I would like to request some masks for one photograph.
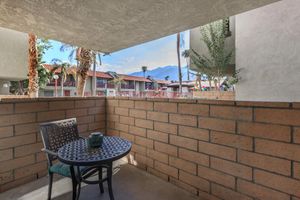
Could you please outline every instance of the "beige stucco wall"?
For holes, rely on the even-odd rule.
[[[224,17],[233,15],[265,5],[279,0],[190,0],[186,1],[174,0],[132,0],[128,1],[116,0],[111,1],[107,0],[87,0],[89,1],[75,0],[69,1],[61,0],[26,1],[22,0],[1,0],[0,9],[0,26],[9,28],[25,32],[33,32],[41,37],[53,39],[66,43],[84,47],[102,52],[113,52],[169,35],[187,30],[193,27],[199,26]]]
[[[236,62],[237,68],[241,68],[241,74],[242,79],[236,88],[236,100],[283,101],[300,101],[300,9],[300,0],[284,0],[249,12],[247,12],[236,16]]]
[[[27,34],[15,31],[9,29],[5,29],[0,27],[0,71],[1,71],[0,75],[0,79],[13,80],[18,80],[27,78],[28,48],[28,41]]]

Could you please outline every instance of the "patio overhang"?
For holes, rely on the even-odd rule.
[[[23,32],[33,32],[39,36],[64,42],[104,52],[112,52],[179,32],[208,23],[215,20],[240,13],[266,5],[280,0],[188,0],[184,1],[176,0],[131,0],[127,1],[109,0],[91,0],[87,1],[75,0],[69,1],[59,0],[37,1],[31,0],[27,1],[19,0],[2,0],[0,3],[0,26]]]

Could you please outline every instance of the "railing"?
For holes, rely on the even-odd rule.
[[[107,88],[112,89],[116,88],[114,87],[116,86],[112,83],[107,83]]]
[[[76,83],[73,81],[66,81],[64,84],[65,87],[75,87]]]
[[[191,92],[185,92],[181,93],[177,92],[157,91],[144,91],[140,92],[136,91],[119,91],[121,92],[116,92],[116,96],[136,97],[140,97],[157,98],[193,98],[193,93]]]
[[[46,85],[48,86],[55,86],[55,82],[53,81],[51,81],[51,82]],[[58,80],[57,82],[57,86],[60,86],[60,82]]]
[[[75,87],[76,84],[75,81],[66,81],[65,83],[64,81],[64,86],[67,87]],[[48,86],[55,86],[55,81],[51,81],[51,82],[46,85]],[[58,80],[57,82],[57,86],[61,86],[61,81]]]
[[[121,88],[122,89],[135,89],[134,85],[123,85],[122,83]]]
[[[106,96],[104,91],[96,91],[96,96],[102,96],[102,97]],[[93,93],[89,91],[85,91],[84,94],[84,96],[89,97],[94,96],[91,94]]]
[[[106,84],[104,83],[96,83],[96,87],[99,88],[106,88]]]
[[[96,94],[96,96],[105,96],[105,92],[103,91],[97,91]]]
[[[154,86],[145,86],[145,89],[148,90],[154,90]]]

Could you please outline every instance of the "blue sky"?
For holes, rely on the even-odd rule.
[[[136,71],[140,71],[142,65],[148,66],[148,70],[160,67],[170,65],[177,65],[176,40],[176,35],[172,35],[166,37],[142,44],[122,50],[115,52],[110,55],[103,57],[102,62],[103,62],[102,66],[97,67],[97,70],[104,71],[115,71],[119,73],[131,73]],[[60,52],[61,43],[56,41],[51,40],[53,47],[47,51],[44,57],[44,62],[51,63],[52,58],[57,58],[63,61],[71,62],[68,59],[69,52]],[[182,35],[184,39],[184,45],[182,48],[182,50],[189,48],[189,31],[185,31]]]

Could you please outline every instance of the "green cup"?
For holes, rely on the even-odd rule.
[[[92,132],[88,139],[89,148],[90,147],[92,148],[101,147],[103,142],[103,137],[104,137],[102,133],[100,132],[94,132],[93,134]]]

